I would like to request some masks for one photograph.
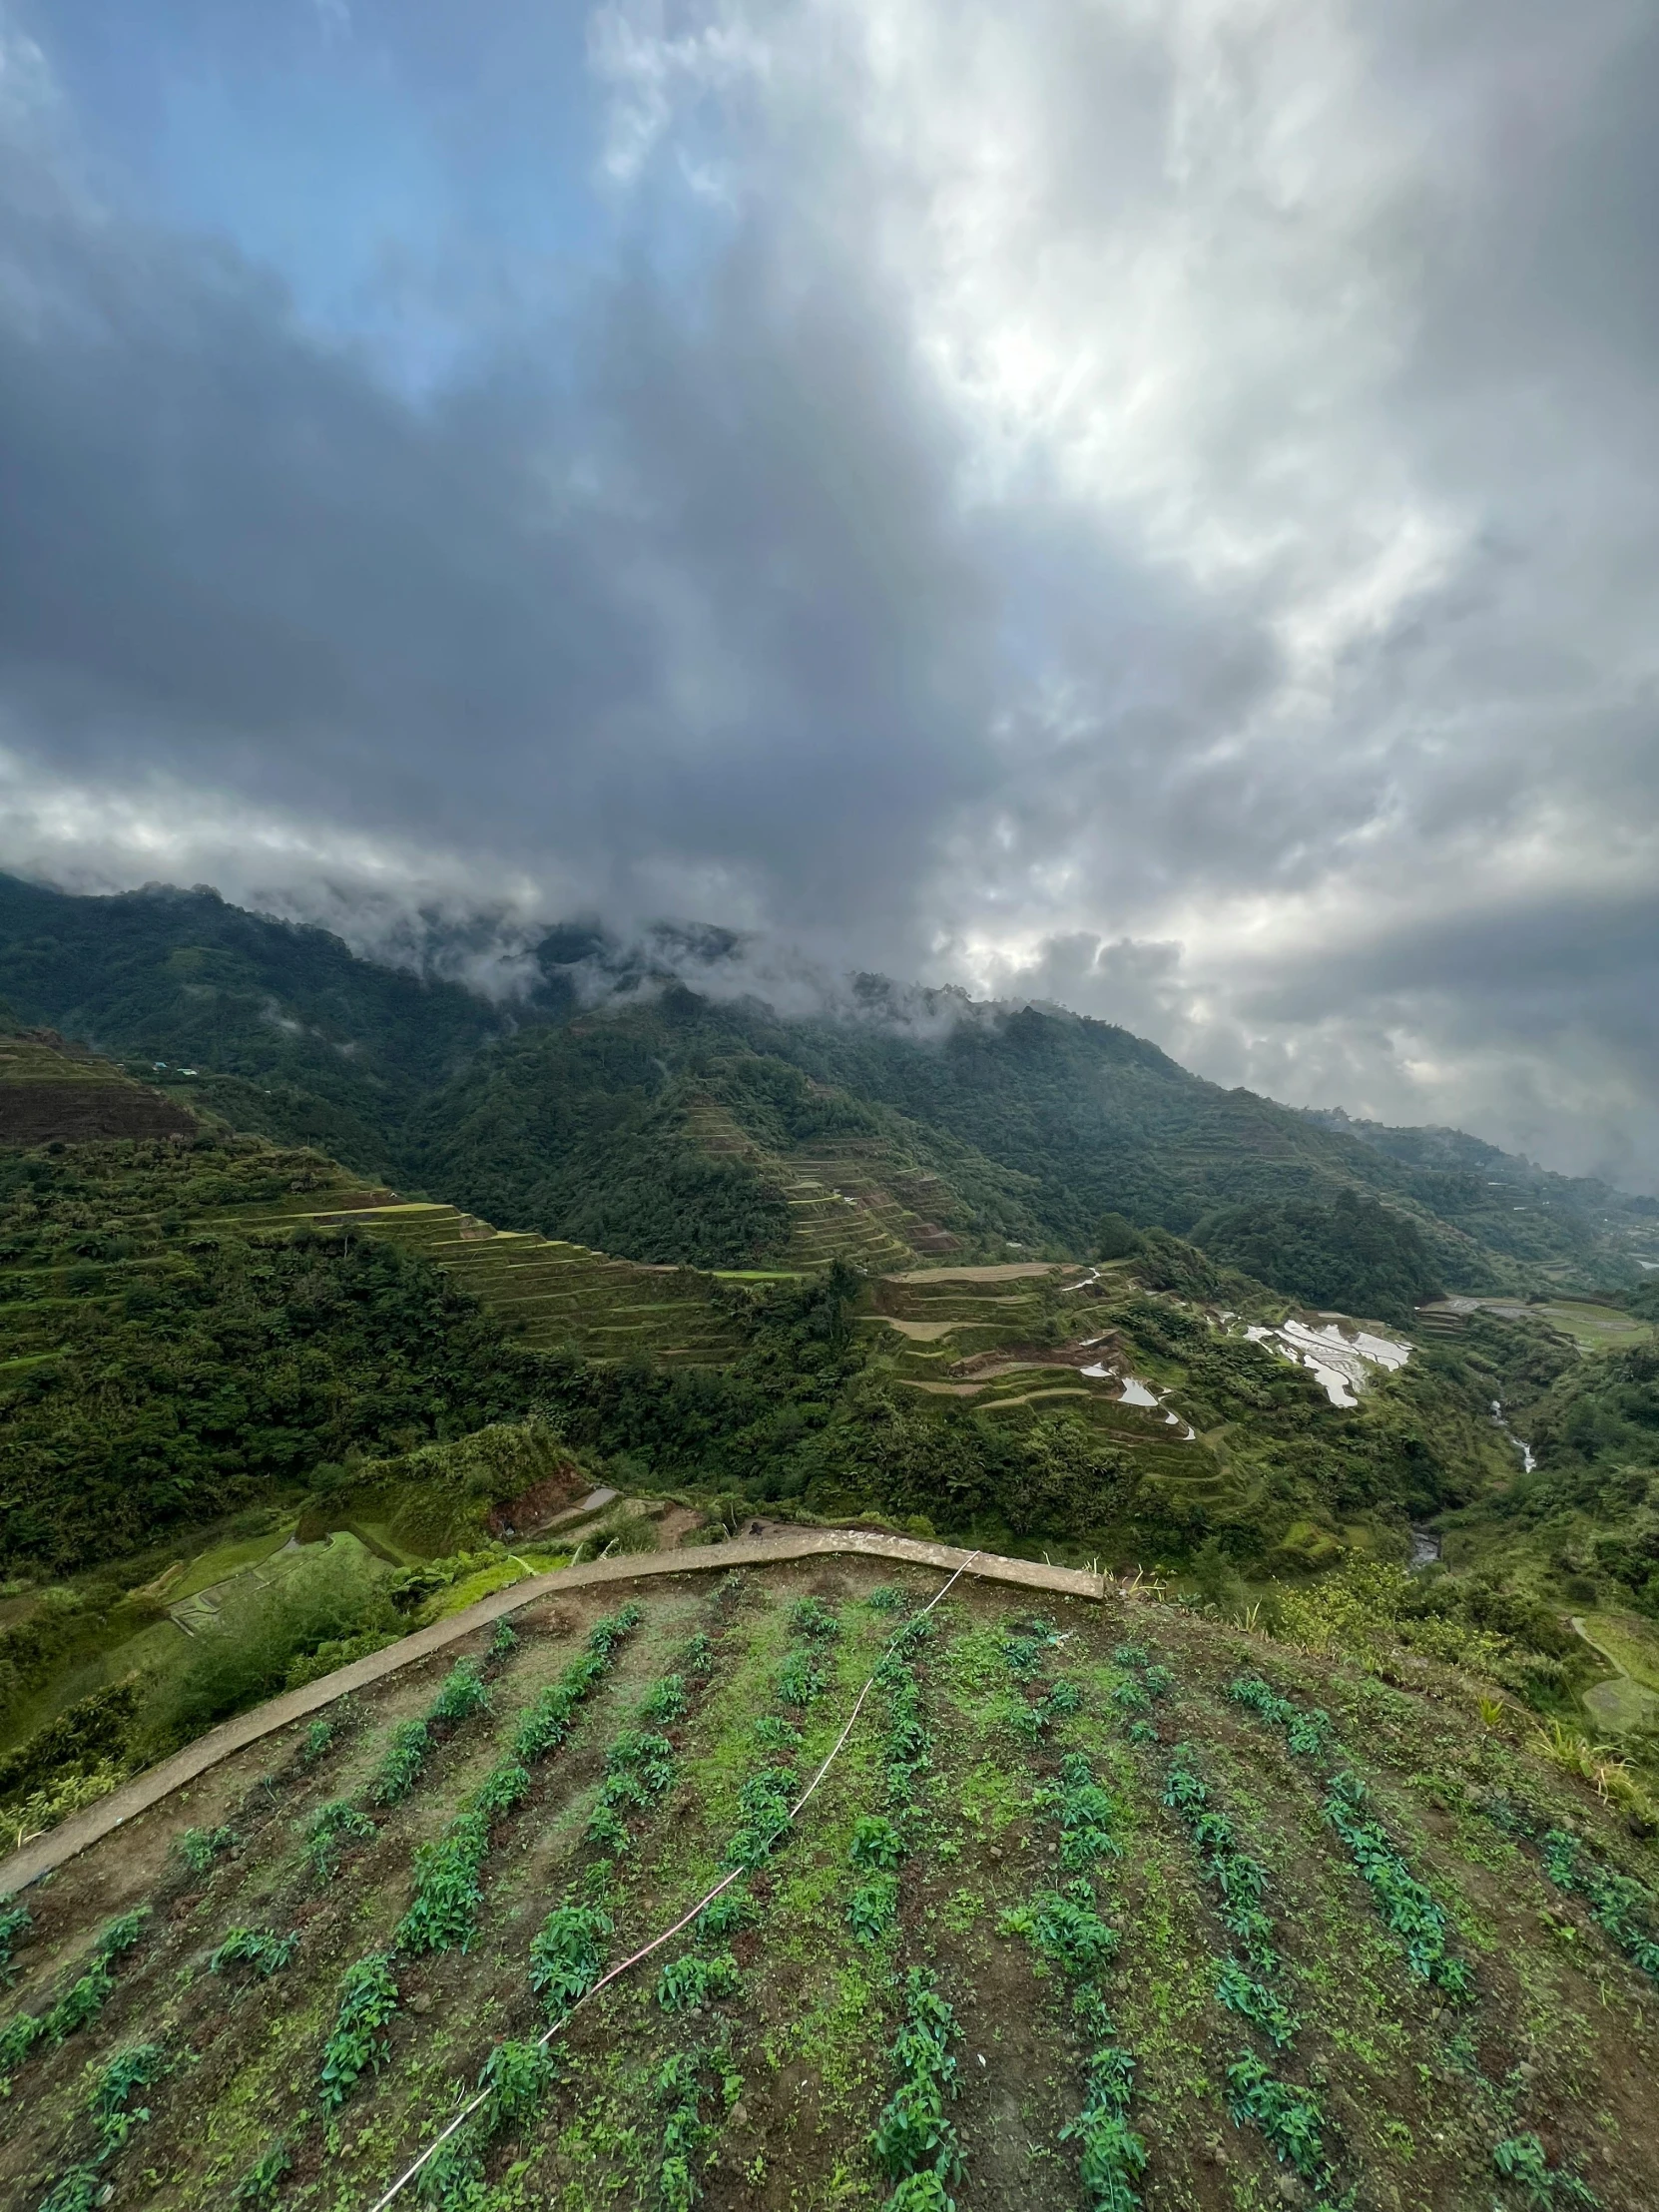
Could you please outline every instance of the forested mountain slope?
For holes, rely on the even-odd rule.
[[[905,1255],[994,1257],[1014,1246],[1086,1254],[1105,1212],[1177,1232],[1305,1301],[1400,1319],[1433,1291],[1613,1286],[1638,1280],[1630,1246],[1653,1233],[1647,1212],[1610,1191],[1527,1168],[1524,1200],[1500,1185],[1490,1149],[1358,1133],[1193,1076],[1144,1039],[1052,1008],[975,1005],[955,993],[908,992],[865,977],[835,1017],[784,1018],[752,999],[698,995],[674,978],[675,946],[617,947],[589,929],[554,930],[521,966],[528,987],[510,1005],[359,959],[328,933],[243,912],[202,889],[81,898],[0,877],[0,993],[21,1016],[84,1038],[251,1131],[321,1146],[349,1165],[519,1227],[650,1262],[720,1267],[895,1264]],[[699,972],[717,979],[737,940],[703,932]]]

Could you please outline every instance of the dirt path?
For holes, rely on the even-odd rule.
[[[465,1637],[545,1595],[595,1584],[632,1582],[649,1576],[717,1570],[836,1553],[852,1553],[951,1571],[961,1568],[976,1577],[1099,1600],[1105,1596],[1106,1579],[1097,1574],[872,1532],[825,1530],[734,1541],[687,1550],[621,1557],[525,1578],[482,1599],[463,1611],[223,1724],[159,1765],[0,1861],[0,1897],[17,1893],[238,1751],[333,1702]]]

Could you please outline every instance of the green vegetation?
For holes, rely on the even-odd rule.
[[[1207,1216],[1192,1228],[1193,1241],[1220,1263],[1274,1285],[1311,1306],[1410,1325],[1416,1307],[1442,1295],[1435,1261],[1421,1229],[1409,1218],[1353,1189],[1339,1192],[1328,1206],[1291,1200],[1227,1207]]]
[[[914,2208],[993,2198],[1041,2212],[1133,2212],[1164,2197],[1249,2203],[1377,2201],[1574,2205],[1574,2183],[1612,2212],[1647,2212],[1656,2181],[1647,2103],[1653,1853],[1581,1782],[1431,1678],[1431,1697],[1158,1601],[1049,1598],[1047,1615],[1011,1612],[1006,1591],[964,1576],[924,1622],[903,1627],[944,1578],[915,1568],[894,1605],[876,1562],[846,1556],[645,1584],[624,1644],[589,1591],[525,1610],[505,1651],[481,1628],[460,1683],[489,1684],[495,1715],[467,1714],[362,1852],[336,1814],[362,1805],[408,1682],[363,1687],[343,1748],[307,1768],[299,1729],[274,1792],[263,1746],[225,1770],[212,1817],[241,1840],[195,1877],[178,1851],[97,1846],[18,1947],[14,2014],[40,2022],[93,1959],[82,1897],[156,1905],[105,2002],[60,2048],[36,2033],[10,2075],[0,2194],[32,2207],[75,2172],[131,2190],[153,2167],[180,2211],[339,2196],[361,2210],[459,2118],[407,2196],[442,2209],[517,2199],[587,2212],[593,2175],[664,2212],[733,2196]],[[1343,1772],[1365,1785],[1353,1821],[1376,1826],[1479,1968],[1476,2011],[1418,1972],[1326,1801]],[[491,1848],[437,1949],[399,1935],[443,1844],[481,1817]],[[596,1848],[588,1830],[600,1792],[663,1761],[667,1742],[674,1779],[642,1803],[612,1802],[629,1849]],[[785,1840],[783,1823],[875,1669],[856,1727]],[[866,1942],[850,1924],[853,1898],[878,1881],[894,1885],[891,1919]],[[737,1877],[684,1936],[627,1970],[624,1964],[708,1896],[723,1861]],[[1260,1657],[1271,1727],[1231,1695],[1245,1649]],[[572,1703],[598,1630],[614,1661],[601,1694]],[[309,1839],[345,1835],[327,1890],[311,1887]],[[532,1724],[555,1755],[536,1768],[516,1748]]]
[[[871,2148],[884,2173],[897,2184],[887,2201],[887,2212],[922,2212],[923,2207],[945,2205],[944,2189],[961,2175],[962,2159],[958,2136],[944,2108],[955,2092],[957,2064],[950,2047],[958,2032],[954,2013],[922,1968],[911,1968],[904,1985],[904,2018],[889,2055],[898,2080],[871,2136]]]

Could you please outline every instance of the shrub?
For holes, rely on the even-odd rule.
[[[285,1688],[290,1668],[328,1644],[343,1643],[370,1633],[378,1641],[397,1633],[400,1627],[386,1595],[383,1570],[353,1540],[335,1538],[301,1559],[271,1583],[232,1587],[217,1621],[196,1638],[189,1662],[158,1710],[157,1730],[165,1741],[187,1741],[218,1720]]]

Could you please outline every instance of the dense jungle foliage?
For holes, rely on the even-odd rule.
[[[1315,1308],[1408,1324],[1416,1307],[1442,1295],[1434,1260],[1414,1221],[1353,1191],[1342,1191],[1328,1207],[1315,1203],[1259,1203],[1223,1209],[1204,1218],[1193,1230],[1193,1238],[1212,1258],[1280,1288]]]
[[[1529,1445],[1536,1465],[1518,1470],[1463,1520],[1484,1546],[1529,1580],[1553,1579],[1573,1602],[1622,1604],[1659,1619],[1659,1349],[1652,1341],[1586,1357],[1537,1318],[1509,1324],[1476,1317],[1469,1351],[1500,1387],[1506,1417]]]
[[[404,1448],[420,1438],[473,1428],[529,1402],[526,1359],[437,1271],[354,1235],[271,1237],[189,1226],[201,1209],[255,1203],[290,1190],[292,1157],[278,1165],[250,1139],[229,1148],[209,1139],[194,1146],[111,1144],[0,1158],[0,1272],[9,1358],[0,1373],[0,1561],[56,1572],[141,1549],[176,1525],[209,1521],[351,1452]]]

